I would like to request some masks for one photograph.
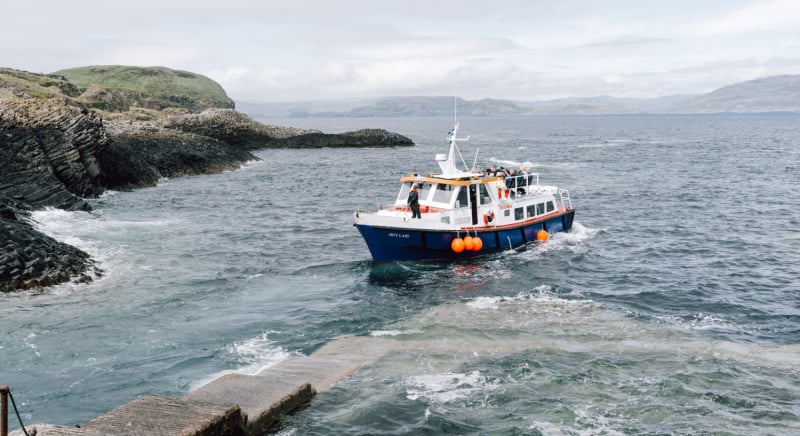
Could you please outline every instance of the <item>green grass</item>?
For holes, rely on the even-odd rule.
[[[182,107],[181,97],[186,97],[197,100],[207,100],[219,107],[233,107],[233,102],[218,83],[204,76],[184,71],[174,70],[163,67],[100,66],[88,66],[57,71],[51,74],[58,76],[63,76],[81,89],[85,89],[92,85],[98,85],[123,91],[133,99],[142,98],[148,98],[162,101],[172,107]]]
[[[0,68],[0,97],[7,98],[16,95],[26,94],[32,97],[37,98],[56,97],[65,95],[61,87],[68,88],[69,84],[62,80],[45,75],[6,68]]]

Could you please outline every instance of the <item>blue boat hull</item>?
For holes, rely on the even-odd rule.
[[[355,224],[366,242],[374,261],[454,260],[485,255],[515,248],[536,240],[536,233],[543,229],[552,234],[571,229],[575,210],[569,210],[561,214],[528,224],[510,227],[490,228],[476,231],[483,244],[481,251],[465,251],[456,254],[451,248],[451,243],[454,238],[467,236],[464,232],[444,231],[426,231],[402,229]],[[469,233],[474,236],[474,232]]]

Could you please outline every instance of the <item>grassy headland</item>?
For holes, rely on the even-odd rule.
[[[104,66],[89,66],[55,71],[50,77],[66,79],[80,89],[85,103],[94,103],[90,106],[112,111],[115,107],[101,104],[117,99],[119,109],[127,110],[126,105],[150,109],[183,108],[195,113],[210,108],[221,108],[230,109],[234,108],[234,103],[219,84],[205,76],[189,72],[160,67]]]

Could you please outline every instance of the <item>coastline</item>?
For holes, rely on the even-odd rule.
[[[4,242],[0,265],[0,292],[38,288],[71,281],[86,282],[103,273],[86,253],[41,233],[30,223],[30,212],[48,207],[70,210],[92,210],[85,198],[96,198],[107,190],[129,190],[157,185],[160,178],[217,173],[239,169],[248,162],[261,160],[250,151],[267,148],[384,147],[415,145],[411,140],[401,135],[381,130],[369,130],[340,134],[325,134],[321,131],[264,125],[233,109],[208,109],[200,113],[166,110],[159,113],[157,118],[138,121],[130,114],[102,115],[66,98],[13,98],[0,98],[0,233]]]

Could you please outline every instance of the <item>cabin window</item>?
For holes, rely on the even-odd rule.
[[[397,199],[398,202],[406,203],[408,196],[411,190],[412,184],[411,182],[406,182],[401,185],[401,189]]]
[[[511,210],[509,209],[505,209],[504,211],[504,215],[505,217],[509,217],[510,215]]]
[[[457,187],[458,191],[457,196],[455,207],[457,208],[462,207],[467,207],[468,205],[468,193],[466,187]]]
[[[480,196],[480,204],[483,205],[491,204],[492,200],[485,185],[481,184],[480,186],[479,184],[480,190],[479,194]]]
[[[515,187],[516,189],[516,177],[509,177],[505,179],[505,183],[506,187],[513,190]]]
[[[515,220],[520,220],[524,219],[524,208],[522,207],[517,207],[519,208],[515,208]]]
[[[541,215],[545,213],[545,205],[544,203],[540,203],[538,204],[537,205],[537,215]]]
[[[433,185],[429,183],[422,183],[418,185],[419,187],[419,199],[422,200],[428,200]]]
[[[536,207],[535,204],[532,204],[527,206],[527,214],[528,218],[531,218],[535,216],[536,214],[536,210],[535,212]]]
[[[435,189],[433,201],[441,203],[449,203],[451,198],[452,190],[452,186],[444,184],[437,184]]]
[[[547,211],[548,213],[554,211],[555,209],[555,207],[553,201],[548,201],[547,204]]]

